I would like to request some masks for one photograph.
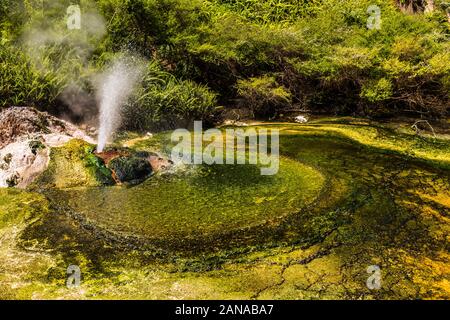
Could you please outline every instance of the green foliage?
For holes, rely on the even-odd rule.
[[[248,107],[252,110],[255,115],[273,115],[276,110],[273,106],[288,105],[291,103],[291,93],[283,86],[279,85],[274,77],[266,75],[258,78],[252,78],[244,80],[239,80],[237,84],[238,94],[245,99],[248,104]]]
[[[308,15],[314,14],[319,9],[323,1],[321,0],[273,0],[263,1],[255,0],[216,0],[215,2],[240,14],[250,20],[259,23],[271,23],[292,22]]]
[[[61,90],[61,78],[56,74],[49,72],[42,74],[36,70],[32,64],[22,52],[11,46],[5,45],[0,48],[0,107],[10,106],[14,105],[17,106],[24,105],[41,106],[53,103]]]
[[[170,74],[161,70],[160,66],[155,61],[148,64],[147,70],[144,76],[142,87],[136,94],[135,98],[130,101],[125,109],[125,127],[139,130],[163,128],[175,128],[178,126],[187,126],[194,120],[201,120],[208,121],[214,112],[216,105],[216,94],[210,91],[206,86],[197,84],[189,80],[178,80]]]
[[[65,0],[54,0],[44,16],[37,2],[7,0],[0,7],[0,29],[2,36],[1,59],[0,100],[3,106],[15,104],[33,104],[52,110],[61,110],[61,93],[67,85],[74,84],[92,96],[91,77],[112,57],[124,50],[136,52],[151,62],[148,79],[134,101],[127,106],[126,117],[129,128],[140,129],[169,128],[194,119],[211,119],[217,102],[226,106],[232,106],[238,98],[257,113],[272,114],[286,106],[300,105],[313,110],[351,114],[364,114],[374,102],[393,112],[404,111],[425,113],[435,116],[447,114],[449,101],[450,26],[447,15],[447,1],[436,1],[436,10],[432,13],[405,14],[394,1],[368,0],[269,0],[81,0],[83,10],[99,10],[107,23],[107,31],[104,37],[73,33],[63,37],[63,41],[51,42],[30,52],[18,46],[23,35],[37,26],[59,31],[64,29],[63,11]],[[250,85],[251,79],[268,79],[276,75],[276,84],[270,85],[270,89],[281,88],[280,97],[274,98],[262,88],[256,89]],[[367,29],[368,9],[369,5],[378,5],[381,10],[381,29]]]
[[[2,37],[0,51],[1,76],[0,83],[0,107],[15,105],[31,105],[55,113],[64,113],[68,110],[61,100],[61,94],[68,85],[74,85],[84,88],[92,71],[87,60],[92,50],[92,43],[93,37],[88,37],[87,32],[68,32],[65,25],[66,8],[71,2],[64,0],[42,1],[16,1],[8,5],[7,18],[0,26]],[[89,4],[91,0],[83,0],[81,4]]]
[[[373,103],[376,102],[384,101],[392,97],[392,84],[388,79],[383,78],[373,83],[369,83],[363,86],[361,94],[362,97]]]

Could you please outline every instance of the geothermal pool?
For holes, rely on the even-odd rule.
[[[132,240],[140,246],[150,245],[169,250],[188,252],[193,249],[207,252],[237,246],[282,241],[311,242],[320,239],[356,214],[363,212],[376,218],[395,219],[397,215],[412,212],[407,203],[418,205],[426,202],[440,212],[439,203],[425,200],[434,198],[436,193],[449,191],[448,172],[428,167],[423,164],[406,161],[398,156],[376,153],[347,142],[323,137],[305,136],[286,131],[281,142],[280,172],[273,176],[261,176],[258,165],[196,165],[177,172],[154,176],[138,186],[123,186],[57,189],[45,192],[51,201],[58,204],[59,210],[82,220],[84,225],[104,236],[126,242]],[[380,224],[373,222],[366,227],[377,228]],[[164,141],[163,145],[167,148],[170,142]],[[145,149],[145,143],[139,147]]]
[[[320,195],[325,181],[321,173],[313,168],[288,158],[282,158],[279,174],[272,176],[262,176],[257,165],[201,165],[192,167],[185,172],[153,177],[138,186],[122,186],[53,191],[48,195],[60,204],[64,204],[85,218],[90,224],[118,234],[139,236],[143,241],[164,240],[165,244],[184,242],[186,247],[187,242],[207,241],[209,237],[223,236],[244,230],[255,228],[262,228],[266,225],[273,224],[311,204]]]
[[[183,297],[248,298],[384,298],[448,297],[446,283],[449,272],[448,242],[450,227],[450,173],[441,162],[404,155],[391,148],[412,143],[413,147],[404,150],[427,152],[428,158],[441,157],[450,150],[450,145],[394,134],[388,130],[326,124],[326,128],[314,124],[309,127],[290,125],[264,125],[280,129],[280,171],[276,176],[261,176],[258,165],[198,165],[179,171],[155,175],[142,184],[130,186],[82,187],[46,190],[42,192],[49,202],[48,212],[26,227],[20,239],[23,246],[39,244],[60,258],[54,262],[56,269],[75,263],[83,264],[88,283],[86,289],[101,295],[135,297],[129,292],[139,292],[137,297],[152,297],[165,298],[183,293]],[[142,140],[132,147],[138,150],[170,151],[169,136],[162,134],[152,139]],[[367,291],[367,266],[378,265],[383,269],[383,288],[376,292]],[[355,137],[367,137],[367,143],[359,143],[335,132],[344,128]],[[51,284],[45,284],[49,289],[47,297],[64,295]],[[386,148],[378,147],[368,138],[383,142]],[[127,281],[119,285],[126,274]]]

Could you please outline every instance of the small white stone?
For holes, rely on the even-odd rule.
[[[295,122],[300,123],[306,123],[308,122],[308,118],[302,115],[299,115],[295,117]]]

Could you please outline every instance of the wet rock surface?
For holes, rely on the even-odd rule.
[[[119,182],[139,183],[143,181],[150,176],[152,172],[152,168],[149,162],[146,158],[136,156],[135,154],[130,156],[123,156],[117,157],[111,160],[108,164],[108,168],[111,169],[114,175]]]
[[[172,161],[162,157],[156,153],[144,151],[137,151],[125,147],[121,148],[110,148],[100,153],[95,153],[95,156],[102,160],[110,171],[111,170],[113,176],[117,183],[126,183],[137,184],[142,182],[149,178],[152,173],[167,170],[173,165]]]

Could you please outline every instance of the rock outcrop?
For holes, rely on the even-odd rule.
[[[26,107],[11,107],[4,110],[0,113],[0,187],[14,187],[25,188],[31,183],[48,167],[50,156],[50,148],[60,146],[75,138],[83,140],[92,143],[95,141],[76,126],[72,124],[35,109]]]
[[[36,188],[41,189],[108,185],[126,183],[140,183],[149,177],[152,173],[168,169],[173,163],[169,160],[162,158],[157,153],[135,151],[129,148],[109,149],[102,153],[96,153],[96,142],[82,130],[70,123],[59,119],[33,108],[17,107],[11,107],[0,113],[0,187]]]
[[[137,151],[127,148],[112,149],[108,149],[104,152],[95,154],[101,159],[102,159],[108,169],[111,170],[113,178],[115,179],[117,183],[129,183],[133,184],[141,182],[148,178],[152,173],[167,170],[174,164],[171,160],[164,159],[157,154],[152,152],[141,151]]]
[[[152,172],[152,168],[149,162],[144,158],[133,155],[129,156],[121,156],[113,159],[108,163],[108,168],[112,170],[114,177],[120,182],[138,183],[144,180],[149,177]]]
[[[45,112],[41,112],[33,108],[25,107],[11,107],[4,110],[0,113],[0,150],[7,145],[25,137],[33,137],[37,135],[43,136],[48,144],[55,145],[60,145],[66,142],[71,138],[76,138],[91,142],[95,141],[76,126],[66,121],[57,118]]]

